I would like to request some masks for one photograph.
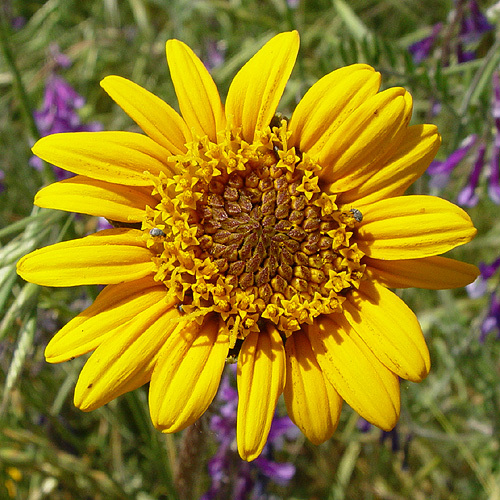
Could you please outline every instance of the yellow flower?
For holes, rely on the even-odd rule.
[[[120,132],[87,132],[58,134],[42,138],[32,149],[40,158],[79,175],[43,188],[34,199],[38,206],[102,216],[119,223],[119,227],[38,250],[19,260],[18,271],[26,280],[48,286],[107,284],[94,303],[59,331],[46,348],[47,361],[57,363],[94,351],[83,368],[75,390],[75,405],[88,412],[148,382],[150,414],[154,425],[163,432],[176,432],[193,423],[203,414],[215,396],[226,359],[237,356],[239,401],[237,421],[238,450],[244,460],[256,459],[265,444],[278,398],[283,393],[289,415],[314,444],[330,438],[337,425],[343,399],[368,421],[388,431],[395,425],[400,411],[399,377],[417,382],[427,375],[430,365],[428,350],[415,315],[389,288],[418,287],[433,289],[459,287],[474,281],[479,272],[474,266],[436,255],[472,240],[476,232],[466,212],[441,198],[402,194],[425,170],[439,147],[440,137],[434,125],[409,125],[412,108],[411,95],[401,87],[379,92],[380,74],[360,63],[333,71],[311,87],[287,121],[275,113],[297,55],[299,42],[297,31],[276,35],[235,75],[224,107],[212,78],[192,50],[178,40],[167,41],[166,52],[181,114],[154,95],[124,78],[109,75],[100,85],[147,134]]]

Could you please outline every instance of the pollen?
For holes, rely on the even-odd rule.
[[[155,191],[163,196],[160,204],[148,212],[143,225],[145,239],[154,256],[153,260],[157,268],[156,279],[177,295],[186,314],[202,311],[219,313],[224,320],[233,345],[252,331],[260,331],[266,321],[273,322],[286,337],[306,323],[311,324],[316,316],[341,311],[343,301],[350,290],[358,288],[364,274],[363,253],[349,240],[361,219],[360,212],[348,207],[338,207],[335,195],[322,192],[316,172],[320,169],[310,158],[303,159],[301,152],[287,146],[287,120],[281,120],[281,125],[263,131],[250,145],[234,133],[221,133],[216,143],[209,142],[206,137],[190,143],[188,153],[170,158],[175,174],[170,178],[155,179]]]

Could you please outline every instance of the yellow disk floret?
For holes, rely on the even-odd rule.
[[[224,319],[233,344],[252,331],[259,331],[263,320],[272,321],[286,337],[305,323],[311,324],[315,316],[341,311],[346,292],[358,287],[363,275],[362,252],[349,242],[360,215],[360,211],[338,208],[335,196],[321,192],[317,175],[320,166],[293,148],[287,148],[287,122],[282,120],[280,126],[271,128],[260,134],[249,144],[233,133],[220,133],[216,144],[205,137],[189,144],[187,153],[170,158],[176,174],[154,179],[155,193],[160,195],[161,203],[147,211],[147,218],[143,226],[148,247],[155,253],[156,278],[176,293],[185,313],[216,311]]]

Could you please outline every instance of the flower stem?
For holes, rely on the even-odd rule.
[[[202,473],[201,469],[203,462],[202,457],[203,457],[206,441],[206,431],[203,417],[186,429],[183,434],[178,457],[177,465],[174,477],[174,483],[177,489],[178,495],[181,500],[188,500],[199,497],[199,492],[196,490],[200,483],[199,479]]]
[[[9,42],[11,36],[11,32],[8,21],[2,9],[0,9],[0,44],[7,66],[10,70],[13,78],[14,86],[30,138],[37,140],[41,137],[32,112],[33,108],[27,92],[22,80],[21,74],[17,66],[15,58]],[[42,172],[44,184],[52,183],[55,179],[52,167],[44,161],[43,164],[43,172]]]
[[[9,39],[11,35],[7,20],[5,14],[1,8],[0,11],[0,44],[6,62],[11,72],[21,108],[25,120],[30,134],[33,138],[37,139],[39,138],[39,134],[32,112],[32,107],[18,68],[12,51],[9,43]]]

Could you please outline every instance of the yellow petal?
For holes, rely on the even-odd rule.
[[[148,172],[157,177],[160,172],[170,173],[166,161],[170,153],[147,136],[130,132],[79,132],[54,134],[42,138],[32,148],[33,153],[48,162],[71,172],[113,183],[127,185],[146,186],[153,185]]]
[[[239,397],[237,415],[237,440],[238,450],[241,458],[247,461],[251,461],[258,457],[266,442],[274,415],[277,401],[283,390],[285,373],[285,356],[282,340],[276,328],[269,324],[264,332],[252,332],[244,340],[238,359],[237,383]]]
[[[314,325],[308,326],[307,332],[313,351],[322,370],[340,395],[354,410],[371,423],[387,431],[392,429],[399,418],[400,404],[399,382],[396,375],[380,362],[341,314],[319,317]]]
[[[421,382],[427,375],[430,368],[430,358],[426,343],[416,316],[400,298],[383,286],[369,281],[362,281],[359,290],[353,290],[343,305],[345,317],[355,331],[384,365],[400,377],[415,382]]]
[[[187,45],[178,40],[168,40],[166,46],[166,53],[172,79],[178,99],[181,112],[188,126],[201,136],[207,135],[211,141],[216,142],[217,132],[225,127],[225,117],[223,108],[217,88],[211,76],[201,61]]]
[[[230,85],[226,102],[226,113],[229,129],[234,130],[242,127],[242,137],[249,142],[253,141],[255,131],[265,129],[270,123],[276,111],[278,104],[294,65],[299,46],[299,34],[295,31],[280,34],[274,37],[261,48],[243,67],[237,74]]]
[[[390,197],[401,196],[411,184],[417,180],[425,171],[434,157],[441,144],[441,137],[434,125],[415,125],[406,129],[404,136],[399,147],[392,157],[382,166],[374,171],[368,179],[354,188],[339,194],[338,202],[342,204],[353,204],[357,209],[376,201]]]
[[[194,423],[206,410],[216,395],[229,347],[229,340],[227,335],[221,332],[219,321],[215,315],[208,315],[201,326],[195,322],[181,324],[171,336],[163,348],[155,367],[151,380],[149,396],[149,402],[151,418],[156,428],[164,432],[176,432]]]
[[[292,420],[301,430],[312,443],[318,445],[330,438],[333,434],[338,424],[342,405],[342,399],[329,381],[325,377],[312,350],[308,337],[303,332],[299,331],[293,333],[286,341],[285,347],[286,357],[286,381],[284,389],[284,397],[288,414]]]
[[[149,137],[173,154],[178,154],[186,152],[185,144],[191,141],[191,134],[186,124],[177,112],[161,99],[140,86],[127,79],[117,76],[108,76],[101,81],[101,86],[110,96],[141,128]]]
[[[156,283],[151,275],[147,277],[133,282],[106,286],[103,291],[99,294],[93,304],[82,312],[68,323],[51,339],[45,350],[46,360],[50,363],[57,363],[69,360],[91,351],[98,347],[106,338],[119,332],[122,328],[123,324],[134,318],[138,313],[147,309],[151,304],[161,302],[165,297],[167,291],[163,284]]]
[[[288,145],[297,147],[302,151],[312,154],[319,153],[342,122],[368,98],[376,94],[380,85],[380,73],[374,71],[373,67],[363,64],[354,64],[336,70],[320,79],[308,90],[295,109],[289,124],[289,129],[292,133]]]
[[[152,255],[141,239],[142,231],[130,229],[108,229],[83,238],[59,243],[37,250],[21,258],[17,265],[17,272],[24,279],[33,283],[46,286],[72,286],[88,284],[107,284],[127,282],[142,278],[155,272],[155,267],[151,259]]]
[[[164,290],[163,300],[152,302],[143,310],[135,310],[135,316],[130,320],[125,322],[101,343],[90,357],[82,369],[75,389],[74,402],[77,407],[84,411],[91,411],[107,403],[113,399],[142,385],[150,380],[158,353],[175,328],[179,326],[178,322],[180,314],[175,305],[177,298],[168,297]]]
[[[369,98],[347,117],[330,137],[321,150],[317,151],[313,148],[308,154],[316,158],[321,166],[325,167],[319,173],[320,178],[327,183],[331,183],[330,192],[342,192],[360,185],[368,179],[380,164],[386,162],[396,151],[404,136],[409,121],[411,117],[412,103],[410,94],[402,88],[391,88]]]
[[[413,287],[429,289],[446,289],[462,287],[473,282],[479,276],[480,272],[477,266],[444,257],[437,256],[418,259],[396,260],[388,261],[373,259],[366,257],[364,261],[376,280],[390,288],[404,288]]]
[[[415,195],[387,199],[376,202],[366,207],[363,212],[363,221],[359,226],[356,238],[359,249],[370,257],[386,260],[396,260],[428,257],[443,253],[455,247],[468,242],[476,235],[476,231],[469,216],[459,207],[445,200],[431,196]]]
[[[101,181],[82,176],[78,176],[45,186],[36,194],[34,202],[36,206],[105,217],[113,221],[132,222],[138,222],[144,219],[146,206],[155,207],[158,202],[151,195],[152,188],[145,188],[125,186]]]

